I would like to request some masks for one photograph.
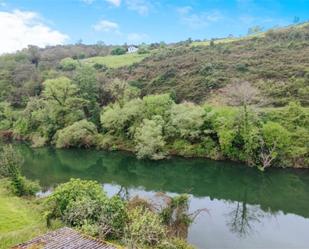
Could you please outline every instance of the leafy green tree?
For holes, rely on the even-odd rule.
[[[164,119],[168,114],[170,109],[174,103],[169,94],[163,94],[159,95],[149,95],[144,97],[143,100],[144,109],[145,115],[144,117],[150,119],[154,116],[157,115],[161,115]]]
[[[183,138],[193,140],[200,137],[202,132],[201,128],[204,122],[203,117],[205,114],[203,108],[199,106],[192,104],[194,103],[185,102],[185,103],[174,105],[171,107],[170,116],[170,122],[173,127],[175,127],[176,132]]]
[[[56,130],[64,127],[84,118],[85,115],[83,110],[86,103],[84,99],[77,97],[78,89],[76,85],[72,84],[71,80],[65,77],[61,77],[56,79],[47,80],[43,83],[44,87],[43,95],[47,100],[47,107],[50,112],[50,115],[56,124],[57,125]]]
[[[122,55],[126,53],[128,51],[123,47],[118,47],[114,48],[111,52],[112,55]]]
[[[61,69],[65,71],[72,71],[76,69],[79,65],[79,62],[78,61],[73,59],[69,57],[67,58],[65,58],[60,61],[60,65],[59,63]]]
[[[13,111],[9,103],[5,102],[0,102],[0,130],[7,130],[11,128],[13,124]]]
[[[155,160],[163,159],[165,156],[164,149],[165,143],[163,135],[163,120],[161,116],[154,116],[152,120],[144,119],[142,125],[136,129],[135,137],[136,149],[138,158],[149,158]]]
[[[66,127],[63,129],[58,131],[55,136],[55,143],[57,148],[82,147],[86,147],[87,148],[95,145],[96,143],[97,128],[96,127],[93,123],[89,122],[86,120],[82,120],[77,122],[76,122],[71,125]]]
[[[122,108],[117,104],[110,105],[104,109],[101,115],[101,122],[103,129],[112,134],[122,135],[126,137],[132,137],[135,131],[136,127],[140,125],[144,115],[143,102],[141,99],[133,99],[132,101],[126,102]]]
[[[260,144],[261,148],[260,155],[261,164],[260,169],[263,170],[271,166],[274,160],[278,159],[282,160],[284,157],[288,147],[290,143],[290,133],[283,127],[280,124],[272,122],[268,122],[263,125],[261,130],[262,136],[260,140]]]
[[[72,84],[71,80],[65,77],[58,77],[60,78],[47,80],[43,83],[44,85],[44,89],[43,94],[47,99],[55,101],[61,106],[64,106],[69,98],[75,96],[78,90],[76,86]]]
[[[77,86],[79,90],[78,91],[78,95],[82,98],[88,101],[84,107],[84,111],[87,118],[88,118],[96,124],[99,124],[99,117],[100,109],[98,103],[97,104],[98,98],[98,94],[99,90],[98,83],[96,77],[96,72],[94,68],[90,66],[84,65],[80,67],[76,70],[76,72],[73,81]]]
[[[109,93],[113,101],[119,103],[120,106],[123,106],[125,102],[126,102],[132,99],[136,98],[140,96],[140,90],[137,88],[129,85],[127,81],[121,80],[117,78],[115,79],[107,85],[106,89]]]

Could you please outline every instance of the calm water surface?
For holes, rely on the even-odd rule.
[[[133,196],[137,194],[141,196],[150,197],[157,192],[165,192],[171,194],[189,193],[191,195],[190,204],[191,211],[201,208],[206,208],[210,211],[199,216],[189,229],[188,241],[200,249],[229,248],[242,249],[261,248],[294,249],[309,249],[309,171],[275,170],[270,170],[264,174],[254,169],[233,163],[197,159],[191,160],[179,158],[157,162],[143,161],[136,160],[133,155],[117,152],[106,152],[91,150],[57,150],[50,148],[32,149],[25,145],[15,145],[25,157],[25,163],[23,169],[25,175],[30,178],[39,180],[45,191],[52,189],[55,185],[67,181],[71,178],[93,179],[102,183],[106,192],[110,195],[120,192],[125,195]]]

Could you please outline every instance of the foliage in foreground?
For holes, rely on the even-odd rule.
[[[21,196],[34,196],[40,189],[39,183],[35,181],[32,181],[23,176],[22,176],[20,168],[23,162],[23,159],[19,152],[15,150],[12,145],[6,145],[1,148],[0,154],[0,177],[9,177],[13,191],[16,195]]]
[[[101,186],[96,182],[77,179],[71,179],[69,182],[59,185],[51,195],[46,199],[45,204],[47,223],[48,225],[52,219],[60,219],[68,225],[79,229],[93,236],[97,236],[104,239],[111,239],[121,241],[130,248],[180,248],[190,248],[184,241],[173,236],[168,236],[169,224],[163,220],[163,214],[161,211],[157,212],[150,208],[146,208],[146,206],[150,207],[150,204],[142,205],[146,202],[140,202],[137,204],[136,199],[132,199],[133,203],[122,200],[119,196],[107,197]],[[169,214],[165,213],[166,220],[173,217],[167,218],[168,215],[172,215],[173,211]],[[186,211],[179,211],[184,216]]]

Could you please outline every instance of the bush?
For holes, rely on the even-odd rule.
[[[123,234],[123,230],[126,219],[125,205],[119,197],[108,198],[103,191],[101,186],[97,182],[77,179],[71,179],[69,182],[59,185],[51,195],[47,199],[45,203],[47,210],[47,220],[48,224],[51,218],[60,218],[69,225],[83,229],[88,230],[98,234],[102,237],[114,238],[118,238]]]
[[[19,174],[11,178],[11,183],[13,190],[14,193],[18,196],[34,196],[41,188],[38,182],[39,181],[32,181],[23,176],[22,176]]]
[[[125,227],[124,232],[124,238],[127,245],[131,248],[144,248],[148,246],[155,246],[160,244],[164,240],[166,235],[166,231],[163,225],[162,226],[162,221],[160,217],[156,214],[148,210],[141,207],[138,207],[128,212],[128,222]]]
[[[86,120],[82,120],[77,122],[76,122],[69,126],[57,132],[55,142],[57,148],[81,147],[85,147],[87,148],[95,145],[96,143],[96,139],[97,131],[96,127],[93,123],[89,122]]]
[[[77,179],[71,179],[69,182],[59,185],[54,191],[46,200],[47,209],[50,213],[49,217],[59,218],[63,218],[67,216],[66,211],[69,206],[74,202],[82,199],[98,201],[103,202],[107,198],[105,193],[102,189],[101,185],[94,181],[90,181]]]

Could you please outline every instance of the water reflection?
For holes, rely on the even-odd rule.
[[[270,225],[280,221],[283,225],[286,219],[291,219],[290,224],[298,220],[297,226],[309,231],[309,213],[309,171],[279,170],[270,170],[265,174],[254,169],[227,162],[217,162],[199,159],[191,160],[176,158],[165,161],[156,162],[136,160],[134,156],[126,153],[112,152],[104,152],[92,150],[56,150],[49,148],[38,149],[34,150],[24,145],[15,145],[25,157],[24,172],[29,178],[40,180],[41,184],[47,189],[59,183],[67,181],[74,176],[85,179],[94,179],[110,186],[117,186],[117,191],[124,199],[135,193],[153,193],[157,192],[180,193],[188,193],[192,195],[192,201],[190,207],[192,211],[205,207],[209,209],[211,218],[206,215],[196,221],[189,231],[189,240],[194,242],[200,248],[210,248],[214,247],[227,248],[234,248],[232,244],[240,246],[237,248],[248,248],[242,244],[256,239],[256,245],[266,246],[274,242],[266,237],[271,234],[275,237]],[[308,235],[301,237],[303,230],[297,234],[289,225],[276,228],[283,237],[282,242],[287,238],[298,237],[290,245],[287,240],[282,246],[279,240],[274,239],[276,248],[289,248],[284,246],[309,245]],[[214,238],[214,233],[219,234],[219,230],[231,243],[226,245],[218,238]],[[283,231],[290,232],[290,235],[283,235]],[[299,218],[303,219],[300,223]]]

